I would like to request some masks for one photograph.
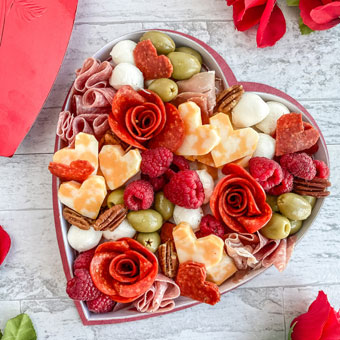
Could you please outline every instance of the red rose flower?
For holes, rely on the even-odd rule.
[[[291,340],[323,340],[340,339],[340,310],[337,314],[329,303],[326,295],[323,291],[319,291],[318,297],[310,306],[307,312],[299,316],[292,321],[291,326],[293,330],[291,334]]]
[[[314,30],[326,30],[340,23],[340,1],[336,0],[300,0],[299,6],[301,11],[300,13],[304,24],[310,28]]]
[[[117,241],[107,242],[102,244],[97,247],[90,266],[90,272],[94,285],[104,294],[109,295],[112,300],[117,302],[126,303],[133,301],[146,292],[150,288],[154,281],[158,272],[158,264],[157,259],[154,254],[135,240],[130,238],[124,238]]]
[[[0,226],[0,265],[2,264],[6,257],[10,249],[11,244],[11,240],[7,232]]]
[[[236,28],[240,31],[245,31],[257,24],[259,24],[257,35],[257,46],[263,48],[263,47],[272,46],[286,33],[286,23],[282,12],[276,3],[276,0],[227,0],[227,5],[233,6],[233,17]]]
[[[254,233],[265,225],[270,219],[272,215],[272,211],[266,200],[266,195],[260,184],[244,169],[238,165],[231,163],[224,166],[222,171],[226,176],[219,181],[214,190],[210,200],[210,207],[215,218],[225,223],[226,226],[239,233]]]

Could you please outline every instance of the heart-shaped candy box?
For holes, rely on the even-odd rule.
[[[175,41],[176,45],[190,47],[198,51],[202,56],[205,65],[211,70],[215,70],[216,76],[222,80],[225,88],[237,84],[242,84],[246,91],[255,93],[262,97],[265,101],[274,101],[279,102],[287,106],[291,112],[303,113],[303,120],[318,128],[316,123],[312,117],[304,107],[295,100],[286,94],[276,89],[266,85],[249,82],[241,82],[237,81],[232,71],[222,57],[206,44],[199,40],[183,33],[171,31],[164,31]],[[59,181],[53,176],[53,204],[57,237],[64,269],[67,280],[72,279],[72,265],[75,257],[75,253],[68,243],[67,238],[68,224],[62,215],[63,204],[58,200],[58,193]],[[85,303],[76,301],[75,303],[82,321],[86,325],[91,325],[123,322],[137,320],[159,315],[165,313],[140,313],[130,308],[125,308],[104,314],[94,314],[89,311]],[[110,52],[113,46],[122,40],[130,39],[128,40],[139,41],[140,36],[146,31],[140,31],[122,36],[112,41],[94,54],[94,58],[104,61],[110,58]],[[254,278],[266,270],[265,268],[250,271],[250,272],[240,280],[234,279],[230,279],[223,283],[219,288],[221,293],[225,293],[241,285]],[[298,242],[308,230],[317,216],[323,204],[324,199],[319,197],[311,214],[308,219],[304,221],[303,226],[297,234]],[[327,149],[324,139],[320,131],[319,149],[315,156],[329,165],[329,161]],[[174,312],[199,304],[197,302],[182,296],[176,300],[176,307],[170,312]],[[65,146],[57,136],[55,146],[55,151]],[[66,99],[63,110],[68,110],[70,107],[70,95]]]

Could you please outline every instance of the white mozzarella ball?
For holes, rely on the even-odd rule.
[[[91,229],[85,230],[81,229],[73,225],[72,224],[68,231],[67,238],[69,243],[71,247],[79,252],[81,252],[89,250],[97,246],[99,243],[102,237],[102,231],[97,231],[92,227],[89,228]]]
[[[173,216],[176,225],[177,225],[182,222],[187,222],[191,226],[194,231],[198,231],[200,223],[203,216],[203,211],[201,207],[196,209],[189,209],[182,207],[176,205],[174,209]]]
[[[125,237],[132,238],[136,235],[136,231],[127,220],[128,219],[124,219],[120,225],[115,229],[113,231],[107,230],[103,232],[103,236],[105,239],[115,241]]]
[[[273,159],[275,154],[275,150],[276,142],[274,138],[273,138],[269,135],[263,133],[259,133],[259,139],[256,150],[255,151],[253,155],[253,157],[265,157],[269,159]]]
[[[197,173],[203,186],[205,197],[203,204],[204,204],[208,203],[213,192],[214,188],[214,181],[211,175],[205,170],[196,170]]]
[[[111,86],[117,90],[125,85],[130,85],[135,91],[144,87],[144,78],[142,72],[135,66],[131,64],[127,63],[119,63],[113,70],[109,82]]]
[[[137,44],[133,41],[129,40],[125,40],[118,42],[113,48],[110,54],[112,58],[114,64],[117,65],[121,63],[128,63],[134,65],[135,65],[134,57],[133,55],[133,51],[135,48]]]
[[[264,102],[262,98],[256,94],[247,92],[242,95],[240,100],[237,104],[232,111],[232,121],[233,125],[237,128],[243,128],[252,126],[262,121],[269,113],[269,108],[266,102]]]
[[[267,104],[269,108],[269,113],[267,117],[255,126],[258,128],[258,129],[265,133],[269,135],[273,135],[275,133],[276,129],[277,121],[283,114],[287,114],[290,112],[288,108],[284,105],[278,102],[272,101],[268,101]]]

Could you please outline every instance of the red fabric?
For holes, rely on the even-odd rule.
[[[291,326],[295,324],[291,338],[294,340],[336,340],[340,339],[340,321],[339,317],[329,303],[326,295],[323,291],[319,291],[318,297],[316,299],[310,306],[307,312],[299,316],[292,321]]]
[[[314,30],[326,30],[340,23],[340,1],[336,0],[300,0],[299,6],[300,8],[300,14],[303,21],[307,26]]]
[[[11,244],[11,240],[10,237],[6,231],[0,225],[0,265],[2,264],[6,257],[10,249]]]
[[[227,5],[233,6],[233,17],[236,28],[240,31],[245,31],[259,23],[257,34],[257,46],[261,48],[265,47],[272,46],[279,40],[280,40],[286,31],[286,23],[282,12],[276,3],[276,0],[237,0],[235,1],[227,0]]]

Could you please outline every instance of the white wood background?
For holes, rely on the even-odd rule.
[[[0,158],[0,224],[5,226],[12,237],[13,245],[8,258],[0,270],[0,329],[6,320],[21,312],[27,312],[31,317],[38,333],[38,339],[127,339],[188,339],[285,340],[291,320],[298,314],[305,311],[320,289],[325,291],[335,307],[340,308],[340,234],[339,230],[340,180],[340,26],[329,31],[315,33],[309,36],[301,36],[298,29],[298,15],[296,9],[286,7],[283,0],[279,1],[287,19],[287,33],[273,48],[257,49],[255,41],[256,31],[252,30],[245,33],[235,31],[232,20],[232,10],[226,6],[225,0],[79,0],[77,17],[67,54],[55,84],[36,122],[13,158]],[[54,229],[51,192],[51,177],[46,168],[52,157],[55,129],[59,111],[72,80],[74,69],[80,66],[83,60],[115,37],[141,28],[168,28],[188,33],[208,43],[226,59],[239,80],[262,82],[278,88],[301,101],[316,119],[326,138],[331,158],[332,195],[327,201],[317,221],[297,248],[286,271],[280,275],[274,268],[242,287],[222,297],[221,302],[214,307],[203,305],[172,314],[137,322],[106,326],[84,327],[81,323],[73,303],[66,295],[64,277]]]

